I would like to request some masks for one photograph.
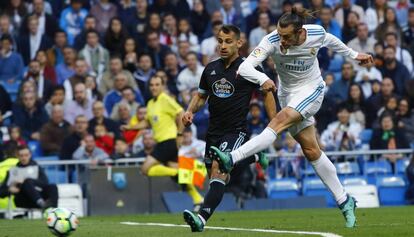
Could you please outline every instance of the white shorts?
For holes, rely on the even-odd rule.
[[[302,130],[314,124],[316,120],[312,117],[319,111],[323,101],[324,95],[325,82],[321,81],[320,83],[311,85],[306,85],[291,91],[287,91],[282,88],[278,89],[278,99],[282,108],[289,107],[293,108],[302,115],[303,119],[302,121],[288,128],[288,130],[293,137]]]

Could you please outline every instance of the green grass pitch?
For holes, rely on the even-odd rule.
[[[208,226],[227,227],[234,227],[250,229],[267,229],[297,231],[328,232],[346,237],[351,236],[414,236],[414,207],[408,206],[404,207],[391,207],[371,209],[357,209],[358,227],[354,229],[345,229],[343,218],[338,209],[312,209],[290,210],[259,211],[221,212],[216,213],[209,221]],[[97,236],[101,237],[146,236],[152,237],[163,236],[210,236],[214,237],[225,236],[235,236],[239,237],[250,236],[305,236],[297,234],[259,233],[255,232],[220,230],[207,229],[202,233],[195,234],[190,232],[189,228],[149,226],[132,226],[119,224],[122,222],[128,222],[184,224],[181,214],[156,214],[152,215],[109,216],[81,218],[78,230],[71,235],[75,237]],[[44,220],[0,220],[0,237],[36,237],[51,236]],[[309,236],[319,236],[317,235],[305,235]]]

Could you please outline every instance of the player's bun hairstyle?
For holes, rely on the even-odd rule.
[[[278,22],[278,23],[281,28],[285,28],[289,26],[289,25],[293,25],[295,31],[296,31],[302,28],[302,27],[306,22],[307,18],[314,18],[314,13],[316,12],[313,12],[305,8],[299,7],[297,7],[293,6],[291,12],[287,12],[281,16],[281,17]]]
[[[238,40],[239,38],[240,40],[240,36],[241,32],[240,30],[237,26],[231,25],[223,25],[220,30],[219,32],[224,32],[222,33],[229,34],[231,32],[233,32]]]

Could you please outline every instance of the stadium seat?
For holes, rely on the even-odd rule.
[[[347,191],[349,195],[353,196],[357,201],[357,206],[363,208],[368,208],[379,207],[379,203],[377,187],[374,185],[347,185],[349,186],[344,186],[345,190]]]
[[[79,217],[83,217],[85,214],[83,207],[83,197],[81,188],[79,184],[59,184],[58,186],[57,184],[59,197],[58,202],[58,207],[65,208],[72,211],[73,212]]]
[[[15,81],[14,83],[0,82],[3,86],[6,91],[7,91],[11,98],[13,102],[16,100],[18,94],[20,83],[20,81]]]
[[[325,197],[326,202],[327,206],[332,207],[336,206],[336,203],[332,196],[332,194],[327,190],[325,186],[320,179],[321,178],[307,178],[303,180],[303,187],[302,191],[304,196],[321,196]]]
[[[274,199],[283,198],[287,198],[298,197],[299,195],[299,190],[297,182],[297,180],[293,178],[286,178],[282,179],[269,181],[268,188],[269,197]]]
[[[236,200],[233,194],[231,193],[225,193],[223,196],[222,200],[218,207],[215,209],[218,211],[234,211],[239,210],[239,207],[237,205]]]
[[[67,183],[68,182],[66,173],[65,171],[61,171],[56,169],[45,169],[45,172],[47,176],[50,183],[59,184]]]
[[[357,162],[350,162],[346,161],[346,162],[335,163],[335,166],[337,170],[338,175],[342,175],[346,176],[351,175],[358,175],[360,174],[360,170],[359,166]]]
[[[369,144],[372,137],[373,131],[372,129],[365,129],[361,131],[360,136],[361,142],[364,144]]]
[[[305,177],[315,177],[316,175],[315,171],[311,164],[309,162],[305,162],[308,164],[305,164],[305,166],[306,168],[302,170],[302,176]]]
[[[246,200],[244,203],[243,210],[266,210],[277,209],[277,208],[273,199],[254,199],[250,200]]]
[[[31,140],[33,141],[28,141],[28,146],[32,153],[32,158],[33,156],[35,160],[35,156],[36,157],[44,155],[42,154],[42,150],[40,144],[40,142],[39,141]]]
[[[392,171],[390,163],[386,160],[377,160],[379,161],[374,161],[366,162],[364,165],[364,173],[367,177],[369,185],[370,184],[376,184],[376,178],[382,176],[386,175],[390,175]]]
[[[406,184],[404,180],[400,177],[398,176],[390,176],[386,177],[382,177],[377,179],[377,184],[379,196],[380,201],[381,205],[403,205],[406,203],[405,200]]]
[[[396,163],[396,173],[399,174],[405,174],[406,169],[409,164],[410,160],[411,159],[399,159]]]
[[[34,160],[38,162],[41,161],[39,162],[44,161],[58,161],[59,159],[59,157],[57,156],[35,156],[37,157],[33,157],[33,161]]]
[[[342,179],[341,182],[344,186],[358,186],[368,185],[368,182],[366,178],[361,176],[358,176],[354,177],[347,177]]]

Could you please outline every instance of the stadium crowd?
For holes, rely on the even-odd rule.
[[[308,1],[254,0],[91,0],[50,1],[44,0],[7,0],[0,3],[0,125],[9,128],[2,131],[2,147],[15,143],[22,145],[36,140],[45,156],[55,155],[63,160],[76,159],[100,160],[149,155],[155,143],[150,130],[125,130],[145,119],[147,102],[152,98],[147,83],[155,74],[164,80],[168,94],[173,96],[185,109],[198,86],[205,65],[218,57],[215,37],[222,24],[233,24],[241,28],[244,44],[240,53],[246,57],[264,36],[276,28],[277,19],[296,4],[314,10],[315,17],[308,22],[322,25],[326,30],[357,51],[371,53],[375,59],[375,66],[366,69],[324,48],[318,52],[319,65],[326,83],[325,98],[320,111],[316,117],[321,148],[328,151],[364,149],[360,135],[364,129],[373,129],[370,149],[408,148],[414,140],[414,65],[414,5],[408,0],[312,0]],[[203,140],[207,132],[209,112],[206,105],[195,117],[192,130],[187,130],[180,154],[189,153],[195,158],[202,158],[205,144]],[[298,152],[298,159],[279,159],[279,167],[285,167],[278,176],[297,175],[303,162],[298,144],[286,133],[274,146],[273,152]],[[252,136],[261,132],[268,125],[259,92],[251,103],[248,126]],[[262,67],[269,77],[277,80],[272,60],[268,60]],[[389,161],[394,162],[399,157],[389,156]],[[264,175],[258,171],[258,178]]]

